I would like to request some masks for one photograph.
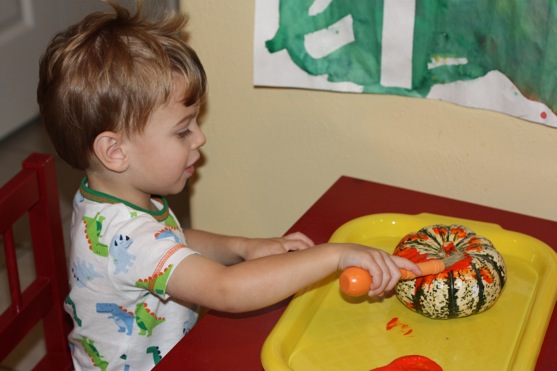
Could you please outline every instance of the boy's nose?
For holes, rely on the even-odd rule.
[[[206,142],[206,137],[205,135],[200,129],[198,133],[198,139],[197,137],[194,145],[194,149],[197,149],[203,146]]]

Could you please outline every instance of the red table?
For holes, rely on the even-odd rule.
[[[332,186],[287,232],[301,231],[308,235],[317,244],[326,242],[337,228],[346,222],[361,216],[380,213],[392,213],[415,214],[425,212],[494,223],[506,229],[526,234],[541,240],[557,251],[557,222],[551,221],[423,193],[348,177],[341,177]],[[157,366],[157,370],[185,369],[198,370],[262,370],[260,354],[263,343],[288,304],[288,299],[271,307],[255,312],[238,315],[233,315],[211,311],[206,314],[193,329]],[[557,312],[554,308],[553,313],[537,363],[536,370],[554,370],[557,363]]]

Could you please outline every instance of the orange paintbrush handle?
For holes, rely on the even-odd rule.
[[[445,268],[445,264],[442,260],[434,259],[423,262],[416,263],[420,269],[422,273],[420,276],[423,276],[435,274],[442,272]],[[400,270],[402,274],[400,280],[407,279],[412,279],[418,276],[410,271],[401,268]]]
[[[372,278],[368,271],[362,268],[356,267],[349,267],[342,272],[339,279],[341,290],[346,294],[350,296],[360,296],[368,292],[372,282]],[[444,261],[435,259],[418,263],[417,264],[422,273],[421,276],[436,274],[442,272],[445,268]],[[411,279],[417,277],[414,273],[402,268],[400,270],[402,274],[401,279]]]

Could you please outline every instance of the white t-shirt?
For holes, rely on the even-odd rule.
[[[74,209],[71,232],[70,279],[70,293],[65,301],[65,309],[73,319],[74,329],[68,336],[76,370],[86,369],[119,370],[149,370],[196,324],[198,314],[196,306],[176,302],[166,294],[166,285],[175,267],[186,257],[197,252],[188,248],[182,229],[164,199],[153,199],[157,212],[148,211],[105,194],[89,189],[85,178],[74,199]]]

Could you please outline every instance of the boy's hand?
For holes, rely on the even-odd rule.
[[[314,246],[314,242],[304,234],[300,232],[295,232],[279,238],[266,238],[268,239],[259,238],[245,239],[242,257],[245,260],[250,260],[266,256],[280,254],[292,251],[302,250]]]
[[[421,272],[417,265],[409,260],[401,257],[392,255],[380,249],[364,247],[361,251],[364,255],[359,254],[353,255],[354,249],[347,249],[346,253],[341,255],[339,262],[339,269],[342,270],[350,266],[356,266],[368,270],[373,279],[368,295],[371,296],[381,296],[395,287],[401,276],[400,267],[419,275]]]

